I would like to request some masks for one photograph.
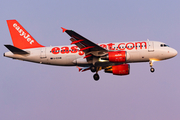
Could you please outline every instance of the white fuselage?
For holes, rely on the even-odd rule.
[[[61,46],[45,47],[29,49],[23,49],[26,51],[30,53],[31,54],[25,55],[14,54],[11,52],[7,52],[3,55],[11,58],[18,59],[33,62],[45,64],[63,66],[69,66],[86,65],[91,64],[93,63],[88,63],[84,57],[85,57],[85,53],[81,51],[80,52],[78,47],[74,45],[70,45],[72,46]],[[127,51],[128,58],[125,63],[138,62],[147,62],[151,60],[157,60],[157,61],[171,58],[177,55],[177,51],[161,42],[153,41],[143,41],[139,42],[133,42],[113,43],[109,43],[97,44],[104,48],[111,51]]]

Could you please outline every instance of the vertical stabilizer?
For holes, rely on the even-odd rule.
[[[7,20],[7,22],[9,29],[10,33],[13,43],[14,46],[20,49],[27,49],[32,48],[43,47],[45,46],[40,45],[25,29],[15,20]]]

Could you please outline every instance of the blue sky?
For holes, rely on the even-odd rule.
[[[97,83],[92,79],[93,74],[89,71],[83,73],[79,73],[77,67],[67,67],[51,66],[15,60],[3,57],[3,53],[8,50],[2,45],[12,43],[8,28],[6,22],[9,19],[17,19],[29,33],[41,44],[46,46],[55,45],[70,45],[69,35],[62,33],[61,27],[72,29],[96,43],[113,42],[123,42],[145,40],[147,39],[164,42],[175,49],[179,52],[180,36],[180,1],[176,0],[153,0],[149,1],[139,0],[135,1],[131,0],[122,1],[116,0],[107,1],[107,0],[90,1],[82,0],[71,0],[37,1],[33,0],[29,1],[20,0],[10,1],[0,1],[0,13],[1,17],[0,22],[1,27],[0,32],[1,39],[0,44],[1,57],[0,68],[1,75],[0,84],[0,120],[37,120],[41,119],[46,120],[60,120],[58,119],[69,120],[75,119],[82,120],[97,120],[101,119],[106,120],[114,119],[133,120],[176,120],[180,118],[180,101],[179,60],[179,55],[171,59],[154,63],[155,73],[152,74],[148,63],[131,63],[130,76],[115,76],[111,74],[106,74],[102,71],[99,72],[101,78]]]

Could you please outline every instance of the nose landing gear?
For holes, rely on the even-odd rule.
[[[150,60],[149,63],[151,68],[150,69],[150,70],[152,73],[156,70],[152,67],[153,65],[153,61]]]
[[[150,70],[152,73],[156,70],[154,68],[150,68]]]

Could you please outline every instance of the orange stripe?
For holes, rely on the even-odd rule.
[[[93,55],[86,55],[84,58],[84,59],[92,56]]]
[[[72,42],[71,45],[74,44],[79,43],[77,42],[85,41],[83,40],[79,40]]]
[[[90,47],[86,47],[79,50],[80,51],[82,51],[88,49],[96,47],[94,46],[88,46]]]

